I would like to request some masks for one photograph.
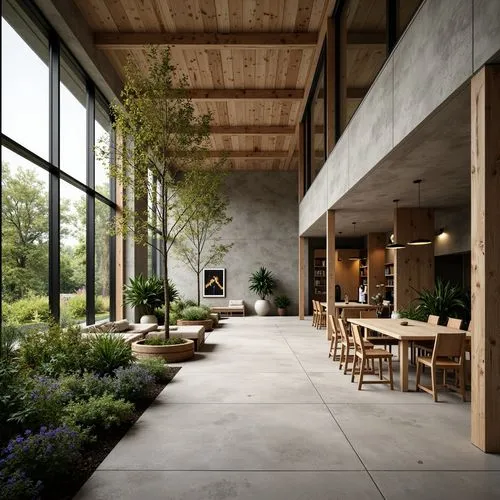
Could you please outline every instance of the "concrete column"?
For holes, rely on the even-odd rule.
[[[484,452],[500,453],[500,252],[499,220],[500,216],[500,66],[485,66],[473,77],[471,85],[471,232],[472,344],[471,369],[472,373],[471,430],[471,442]]]
[[[423,208],[396,208],[394,222],[394,233],[396,241],[404,243],[420,238],[430,239],[433,244],[421,246],[408,246],[404,249],[396,251],[394,257],[395,277],[394,281],[395,287],[395,310],[407,307],[417,295],[417,291],[433,288],[435,283],[434,258],[434,234],[435,230],[433,209]]]
[[[326,215],[327,219],[326,243],[327,249],[326,248],[327,262],[327,280],[326,284],[327,296],[327,314],[335,314],[335,286],[336,282],[335,275],[336,258],[335,257],[336,253],[335,234],[335,211],[331,210],[328,210]],[[333,331],[327,317],[327,337],[330,341]]]

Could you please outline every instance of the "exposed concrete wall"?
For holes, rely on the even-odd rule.
[[[474,71],[500,54],[500,0],[457,0],[450,2],[439,0],[426,0],[421,7],[383,68],[323,167],[321,174],[315,181],[300,204],[299,221],[299,231],[302,235],[329,209],[335,209],[335,204],[358,182],[390,154],[392,150],[413,132],[441,105],[470,79]]]
[[[204,303],[215,305],[227,305],[229,299],[243,299],[247,307],[247,314],[254,314],[253,305],[257,297],[248,290],[248,279],[250,274],[261,266],[266,267],[275,274],[279,281],[279,285],[275,294],[287,294],[293,302],[288,312],[294,315],[298,314],[298,236],[297,177],[296,172],[235,172],[228,175],[225,188],[230,200],[229,212],[234,220],[220,233],[225,242],[235,243],[220,267],[226,267],[226,297],[218,299],[201,299]],[[196,298],[196,282],[195,275],[173,257],[171,261],[170,275],[184,298]]]
[[[465,207],[461,208],[444,210],[435,210],[435,226],[437,232],[440,228],[444,228],[445,232],[442,236],[438,236],[435,241],[435,255],[438,256],[457,253],[467,252],[471,252],[471,218],[470,207]]]

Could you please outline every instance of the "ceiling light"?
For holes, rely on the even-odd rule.
[[[432,240],[425,238],[417,238],[413,240],[408,242],[407,244],[413,246],[422,246],[432,244]],[[413,181],[418,187],[418,206],[419,210],[421,208],[420,199],[420,185],[422,181],[422,180],[418,179]]]
[[[399,243],[395,241],[394,234],[391,234],[390,241],[390,242],[386,247],[386,249],[395,250],[403,249],[406,248],[406,245],[402,243]],[[392,201],[396,204],[396,209],[397,211],[399,199],[396,199]]]

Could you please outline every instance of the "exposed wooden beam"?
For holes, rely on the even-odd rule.
[[[211,158],[219,158],[226,157],[232,159],[275,159],[286,158],[288,154],[288,151],[280,151],[282,150],[274,151],[231,151],[217,150],[213,150],[208,152],[208,156]]]
[[[295,132],[295,127],[285,126],[261,126],[252,125],[248,126],[212,126],[209,132],[213,135],[293,135]]]
[[[190,89],[186,92],[193,101],[200,101],[204,100],[215,101],[244,100],[281,100],[285,101],[294,100],[302,100],[304,96],[304,89]]]
[[[212,48],[228,48],[232,47],[245,48],[298,48],[313,48],[317,45],[318,33],[314,32],[303,32],[299,33],[287,32],[257,32],[223,33],[196,32],[174,33],[158,32],[154,33],[140,32],[95,32],[94,37],[94,42],[97,48],[116,49],[131,49],[147,45],[174,45],[178,47]]]
[[[386,46],[386,34],[383,32],[347,32],[347,41],[348,49],[356,49],[379,50],[385,50]]]

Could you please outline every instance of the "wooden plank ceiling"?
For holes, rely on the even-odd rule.
[[[141,65],[145,63],[144,50],[147,43],[170,45],[173,61],[188,79],[195,105],[200,113],[212,112],[213,126],[211,138],[212,157],[228,150],[230,168],[245,170],[277,170],[296,169],[298,165],[296,132],[306,98],[305,91],[310,85],[322,42],[319,34],[325,32],[326,17],[332,13],[335,0],[74,0],[94,33],[96,46],[107,55],[111,63],[121,74],[129,55]],[[385,48],[380,39],[384,39],[385,0],[352,0],[356,8],[350,20],[356,32],[351,34],[348,67],[348,84],[354,107],[358,105],[365,89],[371,84],[385,57]],[[371,32],[372,38],[361,35],[366,29]]]

